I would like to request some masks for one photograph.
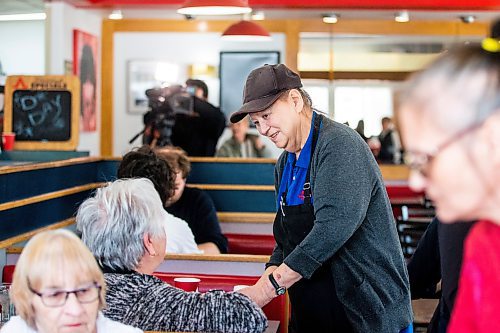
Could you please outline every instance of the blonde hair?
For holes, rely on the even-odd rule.
[[[21,253],[15,269],[10,294],[18,315],[31,327],[35,330],[35,314],[32,304],[32,300],[35,295],[30,291],[30,287],[38,291],[50,282],[60,280],[64,274],[72,274],[78,283],[90,280],[101,286],[99,298],[99,310],[105,307],[105,283],[103,274],[93,256],[89,250],[76,235],[69,231],[61,229],[39,233],[30,240]]]

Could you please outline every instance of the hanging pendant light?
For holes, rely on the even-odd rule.
[[[223,33],[221,37],[223,40],[234,41],[269,41],[272,39],[268,31],[259,25],[251,21],[246,20],[242,20],[228,27]]]
[[[251,9],[248,4],[248,0],[186,0],[183,4],[181,8],[176,11],[180,14],[187,15],[192,15],[196,16],[201,15],[232,15],[250,13]]]

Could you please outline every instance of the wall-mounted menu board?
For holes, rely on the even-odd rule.
[[[5,90],[4,132],[12,132],[16,133],[14,149],[27,150],[75,150],[78,144],[80,96],[80,86],[79,79],[75,76],[8,76],[6,81]]]

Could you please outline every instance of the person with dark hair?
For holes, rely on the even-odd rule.
[[[187,90],[193,97],[193,113],[179,113],[175,115],[175,124],[172,130],[172,144],[185,150],[189,156],[207,156],[211,157],[215,155],[217,143],[225,128],[226,123],[226,119],[221,110],[208,102],[208,88],[205,82],[198,80],[186,80]]]
[[[399,164],[401,160],[401,145],[399,135],[394,127],[394,123],[390,117],[383,117],[381,121],[382,126],[382,130],[378,137],[380,142],[380,150],[378,155],[378,159],[380,163]]]
[[[437,284],[441,281],[441,295],[439,303],[429,324],[427,333],[446,333],[450,318],[454,305],[457,291],[460,272],[462,265],[462,257],[464,241],[474,223],[457,223],[449,224],[441,223],[438,218],[434,218],[419,242],[416,250],[410,259],[407,267],[409,276],[412,299],[427,298],[431,298],[435,293]]]
[[[96,131],[96,125],[96,72],[93,51],[89,44],[84,44],[82,49],[79,67],[81,87],[81,108],[82,130],[85,131]]]
[[[276,163],[275,174],[276,205],[277,209],[273,230],[276,245],[263,275],[256,285],[240,290],[262,306],[288,289],[291,305],[290,332],[298,333],[309,332],[388,332],[412,332],[412,313],[408,277],[392,211],[380,170],[367,145],[355,131],[322,115],[313,108],[311,98],[304,89],[300,76],[282,64],[261,66],[250,73],[245,84],[243,106],[230,116],[231,122],[238,122],[249,114],[260,134],[268,137],[276,146],[285,150]]]
[[[149,146],[145,145],[124,155],[118,169],[117,176],[119,179],[126,178],[147,178],[152,182],[159,195],[164,207],[174,193],[175,183],[175,172],[169,165],[166,160],[157,155]],[[164,222],[165,231],[168,236],[167,249],[167,253],[199,253],[203,252],[196,245],[193,233],[186,222],[172,215],[167,213],[167,218]]]
[[[210,196],[201,189],[190,187],[186,187],[186,181],[192,166],[185,152],[179,147],[168,146],[156,150],[157,155],[163,158],[169,163],[170,167],[175,173],[175,188],[174,192],[166,202],[166,210],[171,214],[187,222],[193,233],[199,249],[203,250],[205,254],[219,254],[228,252],[228,243],[227,239],[222,233],[214,203]]]
[[[362,119],[360,120],[359,120],[357,125],[355,129],[355,130],[362,138],[366,143],[368,139],[367,136],[366,138],[365,131],[364,120]]]
[[[206,83],[204,81],[195,79],[187,79],[186,84],[188,91],[191,89],[194,91],[191,91],[192,95],[206,101],[208,100],[208,87]]]

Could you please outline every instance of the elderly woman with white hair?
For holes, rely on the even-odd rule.
[[[77,333],[139,333],[141,330],[116,322],[104,317],[100,310],[105,307],[105,284],[103,275],[93,256],[77,236],[66,230],[55,230],[41,233],[33,237],[28,243],[21,254],[17,263],[10,292],[12,300],[18,315],[11,318],[1,330],[2,333],[54,333],[58,332]]]
[[[407,151],[406,161],[412,171],[410,175],[410,186],[417,191],[425,190],[437,207],[437,214],[442,222],[447,223],[463,220],[480,220],[472,228],[466,240],[458,292],[448,332],[498,332],[498,319],[500,312],[500,222],[500,40],[490,38],[483,41],[482,46],[468,46],[448,51],[425,70],[418,74],[411,80],[403,97],[399,115],[404,144]]]
[[[166,239],[162,224],[165,213],[159,196],[150,179],[132,179],[118,180],[103,188],[98,189],[94,196],[83,202],[78,211],[76,219],[78,228],[82,234],[82,239],[91,250],[103,269],[108,289],[106,300],[108,306],[103,313],[110,318],[145,330],[168,331],[256,333],[264,331],[267,326],[267,321],[261,309],[247,297],[240,293],[227,293],[220,291],[211,291],[203,294],[196,292],[187,292],[173,287],[151,275],[164,259]]]

